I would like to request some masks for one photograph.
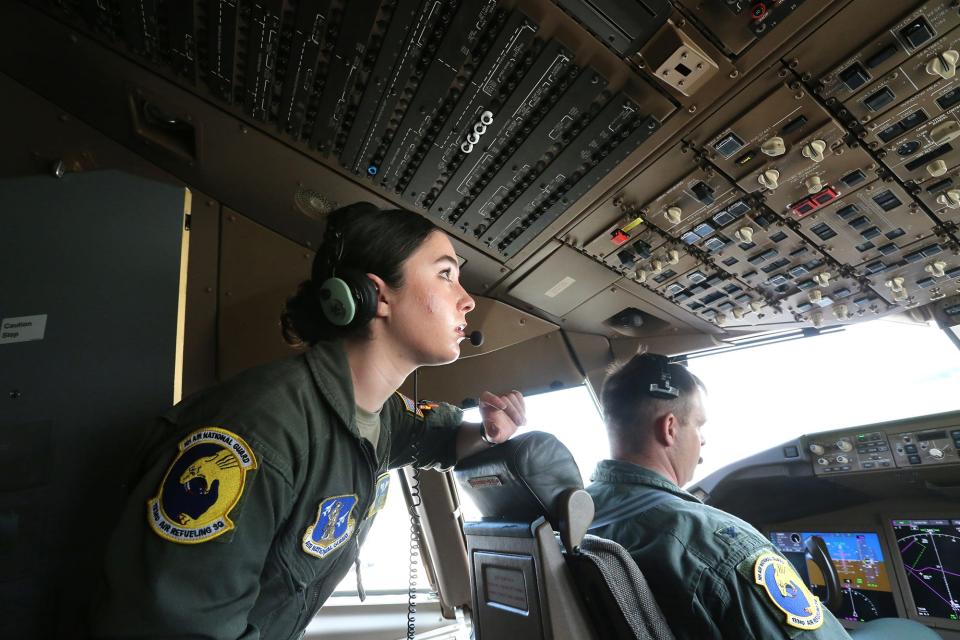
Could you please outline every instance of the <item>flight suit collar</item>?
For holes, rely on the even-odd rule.
[[[306,358],[320,394],[332,408],[344,427],[363,444],[364,440],[356,424],[356,406],[351,374],[346,352],[341,341],[320,341],[307,352]],[[377,447],[373,449],[374,457],[373,466],[379,471],[390,449],[391,436],[388,429],[381,428],[380,438]]]
[[[594,472],[591,476],[591,482],[605,482],[621,484],[636,484],[666,491],[686,500],[694,502],[701,502],[698,498],[682,489],[659,473],[642,466],[622,460],[605,459],[599,462]]]
[[[359,432],[355,425],[355,406],[354,393],[348,359],[342,341],[320,341],[305,354],[307,361],[316,383],[320,394],[332,408],[345,426],[359,438]]]

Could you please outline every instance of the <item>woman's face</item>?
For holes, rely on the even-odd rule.
[[[445,233],[434,230],[403,264],[403,285],[397,290],[388,289],[381,294],[389,306],[387,330],[404,356],[411,359],[415,365],[427,365],[442,364],[454,361],[460,354],[460,343],[466,336],[466,316],[475,306],[474,301],[459,283],[459,266],[453,246]]]

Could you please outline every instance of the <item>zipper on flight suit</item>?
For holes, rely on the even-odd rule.
[[[376,470],[373,458],[370,453],[371,443],[362,438],[360,443],[370,474],[370,483],[371,489],[370,494],[375,500],[376,494]],[[364,602],[366,598],[366,593],[362,581],[360,562],[360,549],[359,536],[355,535],[354,540],[356,547],[356,554],[354,560],[357,589],[360,601]],[[361,511],[362,514],[366,514],[369,508],[369,503]]]
[[[366,441],[361,439],[360,446],[364,456],[370,476],[371,495],[375,494],[375,484],[376,472],[369,450],[370,444]],[[359,539],[355,534],[354,543],[356,546],[357,554],[355,557],[355,568],[359,598],[362,602],[366,599],[366,594],[363,588],[360,570],[359,555]],[[313,591],[313,596],[312,601],[307,611],[313,612],[311,616],[315,614],[321,590],[314,585],[311,590]],[[365,515],[369,507],[369,497],[368,501],[358,513]]]

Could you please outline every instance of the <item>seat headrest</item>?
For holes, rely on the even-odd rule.
[[[555,436],[545,432],[532,431],[516,436],[508,441],[461,461],[455,469],[455,475],[462,490],[471,497],[485,519],[493,519],[514,522],[531,522],[544,515],[555,529],[559,528],[562,516],[558,497],[569,489],[583,489],[583,484],[579,469],[570,452]]]

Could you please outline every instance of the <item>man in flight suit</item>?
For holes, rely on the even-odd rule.
[[[700,430],[707,421],[704,403],[704,384],[684,367],[655,354],[639,354],[609,374],[600,393],[612,458],[600,462],[588,488],[598,511],[590,533],[619,542],[632,556],[644,574],[674,634],[680,639],[732,638],[766,640],[777,638],[850,638],[831,613],[813,596],[790,564],[761,533],[743,520],[707,505],[679,487],[691,480],[705,442]]]

